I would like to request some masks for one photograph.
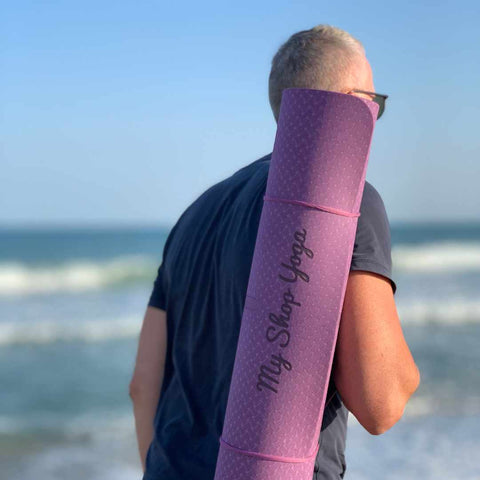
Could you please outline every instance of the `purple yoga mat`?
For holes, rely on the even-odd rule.
[[[350,95],[319,90],[291,88],[284,91],[251,268],[216,469],[215,480],[308,480],[312,478],[338,329],[351,260],[370,147],[378,106],[373,102]]]

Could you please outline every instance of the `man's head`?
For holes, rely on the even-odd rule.
[[[273,58],[269,80],[269,100],[276,121],[278,121],[282,93],[285,88],[311,88],[346,93],[354,89],[369,91],[374,91],[372,71],[361,43],[345,31],[338,28],[326,25],[318,25],[308,30],[301,31],[292,35],[279,49]],[[368,95],[356,94],[368,99],[372,99]]]

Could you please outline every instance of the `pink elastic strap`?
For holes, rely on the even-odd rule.
[[[224,446],[240,454],[259,458],[267,460],[285,463],[302,463],[310,460],[316,456],[319,448],[319,443],[316,447],[314,453],[305,458],[286,457],[255,452],[245,450],[235,447],[227,442],[220,436],[219,440]]]
[[[263,196],[264,200],[295,204],[313,208],[330,213],[348,217],[359,217],[361,213],[354,213],[326,206],[311,204],[307,202],[295,200],[279,198],[277,197]]]
[[[317,444],[314,452],[309,456],[304,458],[286,457],[279,456],[266,454],[244,450],[233,446],[220,437],[219,440],[223,445],[229,449],[241,454],[255,457],[263,459],[268,460],[286,463],[302,463],[307,461],[316,456],[319,448],[319,444]],[[334,392],[327,401],[325,407],[326,407],[335,395]]]

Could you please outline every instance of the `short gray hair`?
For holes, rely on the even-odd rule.
[[[276,122],[279,115],[282,93],[285,88],[313,88],[334,91],[344,88],[349,78],[352,64],[356,56],[365,54],[362,44],[347,32],[339,28],[327,25],[318,25],[308,30],[300,31],[294,34],[281,46],[273,57],[269,79],[269,100]]]

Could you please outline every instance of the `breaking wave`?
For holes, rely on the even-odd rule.
[[[59,292],[80,292],[97,289],[102,289],[125,284],[153,281],[158,265],[158,260],[147,256],[124,256],[102,261],[88,260],[76,260],[60,264],[42,265],[33,265],[17,262],[0,262],[0,296],[13,295],[48,294]]]
[[[475,300],[459,298],[453,298],[449,300],[434,300],[436,299],[426,300],[410,301],[407,303],[399,303],[397,309],[401,322],[405,324],[417,324],[421,325],[428,324],[454,325],[467,324],[480,324],[480,300]]]
[[[428,243],[413,245],[400,244],[392,249],[392,259],[395,271],[406,271],[414,273],[427,273],[472,272],[480,272],[480,242],[440,242],[436,243]]]
[[[85,320],[73,322],[38,321],[34,322],[0,322],[0,345],[25,344],[47,344],[56,342],[75,341],[81,341],[89,343],[116,339],[133,338],[139,335],[142,321],[141,316],[128,316],[123,318],[104,320]]]

